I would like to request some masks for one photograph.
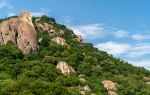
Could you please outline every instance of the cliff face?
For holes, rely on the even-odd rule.
[[[12,43],[16,45],[24,54],[28,54],[34,52],[36,52],[38,48],[37,38],[37,34],[33,24],[32,21],[32,17],[30,13],[28,12],[22,12],[20,16],[17,18],[12,18],[6,21],[4,21],[1,23],[0,24],[0,44],[3,45],[10,43]]]

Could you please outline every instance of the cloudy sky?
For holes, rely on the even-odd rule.
[[[26,10],[31,11],[32,15],[36,16],[47,15],[55,18],[57,22],[67,25],[68,27],[73,29],[75,33],[83,36],[85,41],[93,43],[95,47],[100,48],[98,49],[106,51],[109,53],[114,55],[114,56],[130,62],[131,63],[137,66],[143,66],[148,69],[150,70],[150,10],[149,12],[150,6],[150,0],[0,0],[0,18],[2,18],[10,16],[17,15],[22,11]]]

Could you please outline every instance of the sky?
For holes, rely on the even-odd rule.
[[[11,16],[16,15],[23,11],[29,11],[31,12],[33,16],[38,16],[47,15],[55,18],[57,22],[66,25],[67,27],[72,29],[78,35],[82,35],[84,39],[85,42],[89,42],[91,43],[100,50],[106,51],[116,57],[129,62],[130,63],[134,65],[139,66],[145,67],[145,68],[150,70],[150,10],[150,0],[0,0],[0,18],[3,18]]]

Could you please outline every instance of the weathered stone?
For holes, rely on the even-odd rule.
[[[109,92],[109,90],[114,91],[112,90],[117,90],[117,86],[119,86],[117,84],[109,80],[106,80],[102,81],[102,82],[104,86],[104,88],[106,88]]]
[[[145,84],[150,86],[150,82],[145,82],[147,83]]]
[[[76,75],[76,73],[74,69],[65,62],[64,61],[60,61],[57,65],[56,68],[60,69],[63,74],[68,75]]]
[[[97,95],[95,93],[91,93],[90,95]]]
[[[36,22],[40,21],[40,18],[38,18],[35,20]]]
[[[57,31],[55,29],[51,29],[47,32],[51,33],[55,33]]]
[[[79,42],[83,42],[83,39],[81,35],[77,35],[79,36],[75,39]]]
[[[64,31],[62,30],[60,30],[60,34],[63,35],[64,33]]]
[[[77,77],[83,78],[84,77],[86,76],[82,74],[81,74]]]
[[[40,42],[44,39],[42,38],[41,38],[37,40],[39,41],[37,42],[42,43]]]
[[[79,81],[83,83],[87,81],[83,78],[79,78]]]
[[[36,21],[36,26],[43,31],[47,31],[46,30],[48,31],[49,30],[49,26],[48,23],[43,23],[45,24],[37,23]]]
[[[37,35],[36,31],[32,22],[32,18],[31,14],[27,12],[23,12],[20,16],[19,19],[18,28],[17,32],[18,30],[18,34],[17,43],[18,47],[22,50],[24,54],[26,54],[37,51],[38,48]]]
[[[82,94],[91,93],[92,92],[91,88],[87,85],[85,86],[84,87],[80,89],[80,93]]]
[[[55,42],[56,44],[63,45],[67,45],[65,39],[64,39],[60,37],[54,37],[52,40],[52,42]]]
[[[36,31],[32,22],[32,17],[30,13],[28,12],[22,12],[20,16],[17,18],[10,18],[9,20],[3,21],[0,25],[0,42],[1,46],[3,44],[8,44],[10,42],[18,46],[19,50],[20,48],[24,54],[27,54],[37,51],[38,47],[37,39],[37,35]]]
[[[17,26],[18,22],[17,24],[18,19],[14,18],[11,19],[6,21],[3,21],[0,25],[0,44],[2,45],[3,44],[7,44],[9,42],[13,42],[11,43],[15,44],[17,43],[16,39],[16,35],[18,31],[17,30]]]
[[[118,95],[116,92],[112,91],[108,91],[108,94],[111,95]]]
[[[150,77],[144,77],[145,80],[150,80]]]

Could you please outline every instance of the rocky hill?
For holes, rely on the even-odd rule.
[[[127,62],[125,62],[110,55],[103,51],[99,51],[98,49],[93,47],[92,43],[84,43],[82,37],[74,34],[72,30],[63,25],[56,23],[55,19],[50,17],[45,16],[37,17],[32,17],[29,12],[22,12],[19,16],[15,16],[3,19],[0,19],[0,95],[83,95],[145,95],[150,95],[150,71],[147,70],[141,67],[137,67],[133,66]]]

